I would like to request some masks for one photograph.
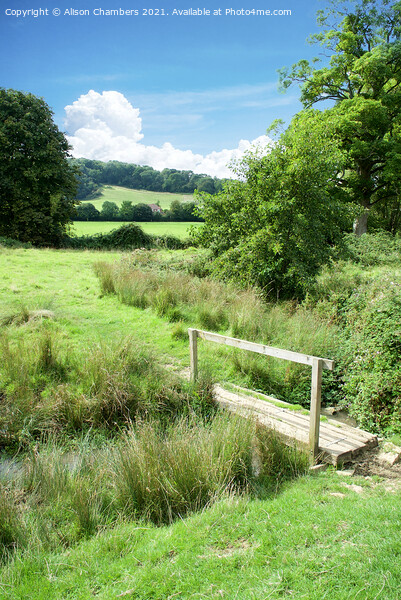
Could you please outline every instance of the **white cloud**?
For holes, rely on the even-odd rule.
[[[231,177],[232,173],[227,165],[233,161],[240,159],[244,153],[254,145],[260,148],[267,148],[271,143],[270,137],[262,136],[251,142],[247,140],[240,140],[237,148],[213,152],[205,156],[194,153],[190,150],[179,150],[170,143],[165,143],[160,147],[146,145],[140,142],[144,136],[141,132],[142,122],[139,109],[134,107],[122,94],[116,91],[105,91],[100,94],[92,90],[65,108],[66,113],[65,126],[71,134],[68,138],[73,150],[73,156],[105,161],[113,160],[151,166],[156,169],[173,168],[193,171],[219,177]]]

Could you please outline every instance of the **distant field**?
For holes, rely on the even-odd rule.
[[[105,201],[115,202],[119,207],[123,201],[130,201],[134,204],[142,203],[147,204],[159,204],[162,209],[168,209],[173,200],[179,200],[180,202],[184,202],[193,200],[193,196],[189,194],[175,194],[164,192],[155,192],[143,190],[135,190],[127,188],[115,186],[104,186],[100,197],[93,200],[87,200],[99,210],[101,210],[102,206]]]
[[[188,230],[191,225],[198,226],[202,224],[198,222],[193,223],[185,222],[142,222],[137,224],[142,228],[145,233],[155,235],[171,235],[183,239],[188,238]],[[90,222],[76,221],[73,225],[73,231],[77,236],[89,235],[93,235],[97,233],[106,233],[112,230],[127,224],[127,222]]]

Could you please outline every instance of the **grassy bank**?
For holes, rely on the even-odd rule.
[[[400,309],[399,304],[400,273],[397,247],[391,254],[386,246],[386,251],[363,252],[365,263],[357,260],[337,262],[323,270],[308,298],[300,306],[290,302],[266,305],[258,290],[243,290],[207,278],[207,256],[200,251],[189,249],[181,251],[136,251],[122,255],[117,253],[57,251],[29,249],[3,250],[1,256],[3,278],[0,285],[0,299],[4,318],[26,311],[52,310],[56,316],[51,325],[65,347],[84,347],[104,339],[121,341],[121,332],[149,345],[166,364],[173,364],[179,370],[189,365],[187,327],[193,326],[300,352],[335,359],[336,367],[333,373],[325,372],[323,380],[323,403],[345,405],[364,428],[388,434],[399,432],[401,419],[399,352]],[[201,342],[199,351],[201,372],[209,372],[216,381],[227,381],[265,392],[283,400],[308,407],[310,394],[310,372],[307,368]],[[35,323],[29,322],[22,326],[12,328],[12,337],[18,339],[35,330]],[[95,264],[99,277],[97,281],[93,268]]]
[[[236,598],[240,600],[261,600],[287,597],[312,600],[373,600],[379,598],[397,600],[401,583],[399,564],[399,530],[401,519],[400,494],[385,491],[383,485],[365,480],[343,481],[334,473],[299,480],[288,485],[275,498],[262,500],[230,498],[221,501],[207,511],[159,530],[147,522],[118,526],[63,553],[42,554],[17,561],[3,572],[1,587],[3,599],[44,599],[75,598],[85,600],[95,597],[105,599],[123,597],[147,600],[205,598],[209,600],[220,598]]]
[[[98,262],[96,268],[104,294],[117,296],[123,304],[152,311],[171,322],[173,327],[173,337],[187,339],[187,327],[197,327],[211,331],[217,331],[235,337],[318,356],[331,357],[336,354],[339,342],[338,327],[325,318],[318,318],[310,311],[292,303],[266,304],[260,291],[253,289],[243,290],[232,284],[227,284],[205,277],[201,277],[205,258],[173,262],[156,253],[137,251],[115,264]],[[200,359],[207,357],[214,379],[241,384],[274,395],[280,399],[310,407],[310,369],[304,366],[259,356],[224,347],[215,347],[211,344],[200,343]],[[339,378],[325,372],[323,379],[323,402],[333,402],[333,395],[338,393]]]

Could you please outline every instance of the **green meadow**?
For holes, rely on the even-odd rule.
[[[104,340],[114,340],[118,342],[127,337],[141,340],[167,354],[170,361],[170,351],[182,358],[185,354],[184,344],[171,339],[171,325],[150,311],[145,316],[139,308],[123,306],[115,297],[104,296],[101,292],[98,280],[94,272],[93,265],[100,260],[115,262],[121,258],[121,253],[115,252],[70,251],[46,249],[0,250],[0,301],[2,316],[19,311],[23,306],[31,310],[52,310],[56,316],[57,327],[61,332],[62,339],[66,342],[84,347],[87,343],[100,343]],[[12,331],[17,337],[28,333],[26,328]]]
[[[101,196],[89,201],[91,203],[100,211],[104,202],[107,201],[113,202],[120,206],[123,201],[131,201],[134,205],[139,203],[150,204],[158,204],[164,210],[168,209],[173,200],[184,202],[193,200],[193,196],[189,194],[176,194],[165,192],[157,192],[142,190],[137,190],[116,186],[103,186]]]
[[[146,234],[158,236],[168,235],[176,237],[180,239],[186,239],[189,235],[189,226],[199,227],[200,223],[196,222],[192,223],[188,222],[139,222],[135,224],[140,226]],[[78,236],[91,235],[99,233],[107,233],[124,225],[126,225],[126,222],[87,221],[75,221],[72,226],[71,233]]]

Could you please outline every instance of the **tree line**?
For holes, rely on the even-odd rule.
[[[84,200],[94,199],[99,196],[103,185],[114,185],[133,189],[160,192],[180,193],[191,194],[196,190],[212,194],[217,193],[223,189],[224,180],[213,178],[205,174],[197,174],[189,170],[165,169],[158,171],[149,166],[143,166],[115,161],[105,162],[81,158],[79,159],[70,159],[71,164],[79,170],[78,181],[77,200]]]
[[[195,202],[181,202],[178,200],[173,200],[168,210],[153,210],[148,204],[140,203],[135,205],[130,201],[123,201],[119,207],[116,203],[109,201],[104,202],[100,211],[91,202],[85,202],[77,206],[73,218],[76,221],[114,221],[137,222],[164,221],[171,221],[175,222],[180,221],[188,222],[203,221],[203,218],[197,214],[195,210],[196,206]]]

